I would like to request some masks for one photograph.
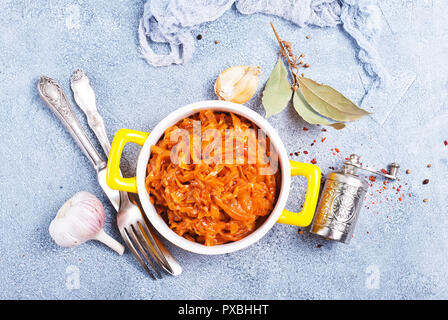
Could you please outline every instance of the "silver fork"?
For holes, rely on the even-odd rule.
[[[117,218],[117,224],[120,232],[126,244],[144,269],[153,279],[157,279],[148,267],[148,265],[152,268],[158,277],[162,277],[160,273],[153,263],[153,260],[164,271],[174,275],[178,275],[182,272],[182,268],[161,242],[152,230],[150,225],[145,221],[142,209],[138,205],[137,199],[132,195],[125,192],[120,192],[120,203]],[[81,70],[77,69],[73,74],[71,80],[71,85],[76,103],[87,116],[88,124],[98,139],[106,155],[110,153],[110,142],[107,136],[104,121],[97,109],[95,93],[86,74]]]

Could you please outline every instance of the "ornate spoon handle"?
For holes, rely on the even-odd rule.
[[[78,105],[86,115],[89,126],[94,132],[100,143],[107,157],[110,151],[110,143],[105,129],[104,120],[97,110],[95,93],[90,84],[90,82],[83,70],[77,69],[71,77],[71,87],[73,91],[75,100]]]
[[[71,108],[68,100],[60,85],[54,80],[45,76],[41,76],[38,82],[38,91],[40,96],[61,121],[88,158],[92,163],[97,172],[106,167],[106,163],[98,153],[85,133],[74,114]]]

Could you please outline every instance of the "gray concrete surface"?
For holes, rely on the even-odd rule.
[[[2,145],[0,173],[1,232],[0,255],[0,298],[29,299],[225,299],[373,299],[448,298],[448,203],[447,199],[448,149],[443,142],[448,139],[447,2],[442,0],[380,1],[385,27],[376,44],[389,72],[398,79],[381,103],[372,103],[368,110],[386,112],[379,122],[370,116],[350,124],[345,130],[321,132],[321,128],[308,125],[297,115],[291,106],[269,120],[282,137],[289,152],[307,150],[310,154],[290,157],[308,163],[313,157],[326,174],[332,166],[338,168],[350,153],[360,153],[364,164],[381,169],[394,160],[401,164],[400,182],[387,184],[388,190],[377,191],[384,186],[381,177],[372,183],[352,241],[349,245],[333,243],[311,235],[305,230],[300,236],[296,227],[278,224],[258,243],[237,253],[210,257],[189,253],[167,244],[184,268],[183,275],[156,281],[149,280],[129,251],[122,258],[99,242],[89,242],[75,249],[64,249],[57,246],[48,235],[48,226],[61,205],[76,192],[84,190],[94,193],[104,202],[107,213],[105,230],[118,239],[114,212],[97,184],[95,174],[87,160],[56,118],[39,98],[36,88],[38,76],[43,74],[57,79],[69,94],[69,77],[76,68],[83,68],[88,74],[97,93],[98,107],[105,118],[110,138],[122,127],[149,131],[172,110],[191,102],[214,98],[213,83],[220,71],[232,65],[261,65],[265,82],[276,61],[277,46],[269,25],[272,19],[282,37],[289,39],[298,53],[305,52],[311,67],[306,74],[316,80],[330,84],[358,103],[362,97],[366,78],[357,61],[353,43],[338,29],[300,28],[282,20],[262,15],[243,16],[232,9],[216,21],[202,25],[195,31],[201,35],[193,60],[186,65],[154,68],[139,57],[137,31],[144,1],[0,1],[0,117],[3,121],[0,131]],[[297,209],[303,198],[304,180],[298,177],[294,182],[288,208]],[[138,147],[127,147],[125,173],[132,175]],[[248,106],[262,114],[261,87]],[[66,285],[79,272],[79,289]],[[165,52],[166,48],[159,45],[158,52]],[[431,181],[422,186],[425,177]],[[341,153],[331,152],[337,147]]]

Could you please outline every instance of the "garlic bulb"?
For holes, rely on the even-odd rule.
[[[56,216],[51,223],[49,227],[49,233],[58,245],[71,248],[79,245],[89,240],[94,239],[102,242],[121,255],[125,252],[123,246],[104,232],[103,228],[105,217],[104,208],[99,200],[93,195],[87,192],[78,192],[61,207]]]
[[[215,92],[219,99],[241,104],[250,100],[257,90],[258,84],[258,77],[261,73],[260,67],[246,66],[234,66],[223,71],[218,77],[215,84]]]

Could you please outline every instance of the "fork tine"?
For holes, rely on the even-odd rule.
[[[160,268],[166,273],[174,275],[179,275],[172,268],[168,262],[160,246],[163,246],[163,244],[159,243],[151,231],[151,225],[148,221],[141,206],[139,199],[134,195],[129,195],[129,199],[131,203],[135,205],[139,210],[138,214],[142,217],[133,224],[134,230],[139,238],[141,243],[150,254],[153,259]]]
[[[140,243],[151,256],[152,258],[164,273],[169,273],[169,271],[162,261],[160,260],[159,255],[155,250],[153,243],[148,243],[148,239],[145,235],[145,232],[140,228],[134,225],[134,230],[136,234],[140,241]],[[141,225],[140,222],[137,222],[139,227]]]
[[[155,280],[157,279],[155,277],[144,262],[132,243],[131,239],[130,239],[127,231],[124,227],[122,231],[120,227],[120,232],[127,246],[131,251],[135,257],[139,262],[146,272]]]
[[[154,265],[144,249],[141,244],[141,240],[138,239],[137,233],[135,230],[134,225],[130,225],[130,232],[129,230],[130,236],[131,238],[138,248],[140,252],[148,263],[152,268],[160,279],[162,276],[158,270]],[[151,256],[154,256],[151,254],[152,252],[150,249],[149,253],[150,251]]]
[[[142,240],[143,244],[146,245],[148,251],[151,252],[155,251],[155,255],[160,259],[157,259],[153,257],[156,262],[160,265],[161,265],[162,269],[167,272],[173,274],[174,271],[172,269],[167,261],[165,256],[161,251],[159,247],[159,246],[154,238],[150,229],[144,220],[143,223],[139,222],[138,223],[142,230],[142,238],[143,236],[144,240]],[[146,239],[149,239],[150,243],[148,244]],[[151,248],[152,250],[149,249]]]

